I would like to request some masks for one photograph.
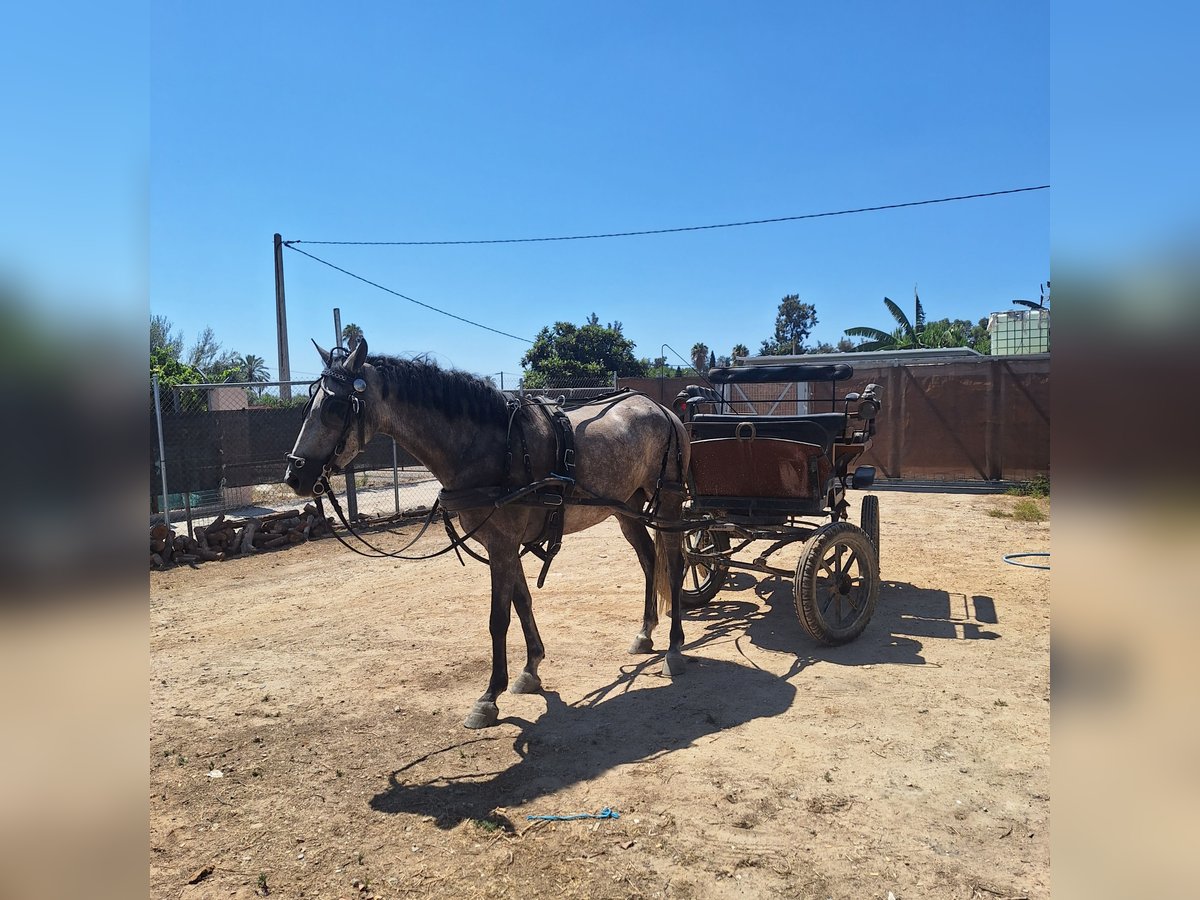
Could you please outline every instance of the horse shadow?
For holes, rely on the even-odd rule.
[[[998,640],[1000,634],[983,626],[999,624],[994,599],[984,595],[968,596],[896,581],[883,581],[875,613],[863,634],[848,644],[832,647],[818,643],[805,632],[796,615],[792,579],[771,575],[758,578],[744,571],[733,573],[719,595],[707,606],[688,613],[685,623],[691,632],[698,623],[705,630],[688,644],[689,650],[722,640],[747,641],[750,645],[772,652],[795,656],[785,680],[819,661],[839,665],[924,665],[923,647],[928,640]]]
[[[451,828],[465,820],[492,818],[495,808],[521,805],[574,784],[585,783],[621,765],[645,762],[688,746],[703,737],[765,717],[780,715],[792,706],[797,688],[767,671],[735,663],[692,656],[685,675],[657,688],[630,690],[634,680],[661,661],[652,657],[624,667],[617,679],[574,704],[566,704],[556,692],[544,691],[547,711],[533,723],[513,716],[500,721],[522,726],[512,745],[521,759],[501,771],[461,776],[434,775],[422,778],[411,775],[429,755],[410,762],[390,774],[388,787],[369,801],[376,812],[431,815],[440,829]],[[466,738],[457,748],[482,739]]]
[[[412,760],[390,773],[388,786],[369,801],[374,811],[432,816],[439,828],[451,828],[468,819],[496,819],[495,808],[521,805],[572,785],[585,783],[618,766],[651,761],[723,730],[788,711],[798,692],[791,679],[818,661],[838,665],[924,665],[923,642],[938,639],[990,640],[1001,636],[981,626],[998,623],[993,599],[980,595],[971,598],[900,582],[884,582],[873,619],[859,639],[837,648],[820,645],[804,632],[795,613],[791,580],[770,576],[759,579],[738,571],[710,605],[688,613],[684,624],[690,633],[703,629],[686,646],[690,661],[685,675],[658,688],[631,690],[636,679],[661,663],[655,656],[622,667],[619,677],[573,704],[566,704],[557,692],[543,691],[547,711],[534,722],[511,716],[500,721],[522,727],[512,746],[520,760],[500,771],[457,775],[420,775],[422,764],[438,754],[495,738],[465,735],[461,742]],[[747,665],[704,656],[694,652],[723,641],[749,642],[752,646],[792,657],[790,669],[782,676],[758,667],[747,657]]]

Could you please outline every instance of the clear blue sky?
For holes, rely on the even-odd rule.
[[[1048,63],[1033,34],[1044,30],[1046,15],[1039,7],[844,5],[833,11],[798,5],[550,3],[364,5],[352,12],[302,2],[281,10],[246,4],[160,4],[152,30],[151,311],[167,315],[190,338],[210,324],[225,345],[275,360],[271,234],[302,240],[452,240],[650,229],[789,215],[1048,183]],[[558,319],[620,320],[642,356],[656,356],[663,341],[685,353],[698,340],[725,354],[738,341],[754,348],[771,333],[779,298],[795,292],[818,309],[816,338],[835,342],[848,325],[887,323],[883,295],[909,306],[915,281],[930,316],[977,318],[1033,294],[1049,272],[1048,192],[833,219],[654,237],[491,247],[306,247],[324,258],[422,301],[523,337]],[[287,252],[288,318],[293,371],[314,370],[310,337],[330,343],[333,306],[362,327],[376,351],[433,353],[445,363],[481,373],[516,372],[526,344],[455,322]]]
[[[423,4],[158,4],[151,26],[150,310],[168,316],[189,340],[209,324],[225,346],[276,361],[271,235],[304,240],[462,240],[665,228],[800,214],[1049,183],[1048,109],[1047,12],[1042,5],[611,3]],[[791,292],[818,307],[817,339],[835,342],[849,325],[888,325],[884,294],[909,307],[916,282],[928,315],[977,319],[1033,295],[1049,274],[1049,192],[839,218],[640,238],[481,247],[304,247],[330,261],[432,305],[527,338],[554,320],[620,320],[642,356],[655,357],[664,341],[684,354],[698,340],[722,354],[740,341],[754,350],[771,333],[778,301]],[[330,344],[333,306],[364,329],[373,350],[395,353],[431,352],[444,363],[480,373],[517,372],[526,344],[445,318],[286,252],[288,319],[293,374],[317,369],[309,338]]]

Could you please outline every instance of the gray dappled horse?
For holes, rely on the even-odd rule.
[[[300,496],[314,496],[323,478],[344,468],[376,433],[384,433],[429,468],[449,496],[506,485],[516,487],[549,476],[559,464],[553,418],[532,404],[513,411],[504,395],[482,380],[462,372],[442,369],[432,362],[367,355],[367,343],[360,338],[353,351],[336,355],[318,348],[326,368],[314,386],[313,397],[289,460],[285,481]],[[567,412],[574,433],[575,495],[581,501],[563,506],[562,533],[578,532],[616,514],[623,534],[635,550],[646,577],[644,618],[630,653],[653,653],[652,632],[658,622],[657,594],[663,609],[670,608],[670,644],[664,660],[663,674],[680,675],[684,666],[680,600],[683,572],[682,539],[679,531],[657,531],[654,541],[636,514],[651,500],[657,524],[679,523],[682,512],[682,484],[689,460],[689,442],[681,422],[663,406],[640,394],[625,394]],[[460,525],[485,547],[490,561],[492,669],[487,688],[463,723],[471,729],[498,723],[497,696],[508,687],[513,693],[533,693],[542,687],[537,671],[545,653],[533,614],[532,599],[520,559],[521,546],[543,539],[548,507],[540,505],[492,504],[459,510]],[[527,663],[518,678],[509,686],[506,641],[511,607],[515,605],[527,646]],[[586,506],[588,500],[614,503]]]

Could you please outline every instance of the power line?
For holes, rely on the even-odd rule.
[[[282,242],[287,246],[301,243],[327,245],[386,246],[443,246],[550,242],[653,235],[709,230],[796,221],[914,207],[1015,194],[1049,189],[1049,184],[996,191],[874,206],[781,217],[716,224],[647,230],[545,237],[471,240],[417,241],[331,241],[295,240]]]
[[[402,299],[462,322],[505,336],[521,341],[532,344],[532,340],[501,331],[443,310],[408,296],[370,280],[296,247],[292,246],[292,242],[283,242],[284,246],[292,250],[344,274]]]

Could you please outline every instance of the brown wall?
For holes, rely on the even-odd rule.
[[[1026,480],[1050,469],[1049,396],[1049,355],[1004,357],[983,357],[942,362],[911,363],[870,366],[857,362],[853,378],[836,384],[812,383],[809,394],[818,401],[812,411],[827,410],[832,387],[839,397],[873,383],[879,384],[883,407],[877,421],[878,433],[862,460],[863,465],[875,465],[881,478],[915,480]],[[619,383],[660,399],[658,379],[619,379]],[[699,381],[694,378],[664,379],[662,389],[667,404],[685,385]],[[769,390],[771,399],[779,396],[782,385],[746,386],[748,396],[757,397],[762,387]],[[777,413],[794,414],[794,404],[783,404]]]

